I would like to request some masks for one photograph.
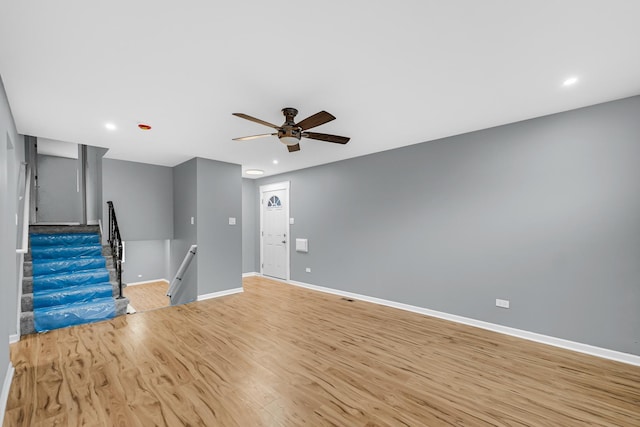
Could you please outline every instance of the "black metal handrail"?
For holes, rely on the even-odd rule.
[[[109,220],[108,224],[109,230],[109,235],[108,239],[114,259],[117,280],[119,288],[119,295],[117,299],[123,298],[122,277],[122,266],[123,246],[115,211],[112,201],[107,201]]]

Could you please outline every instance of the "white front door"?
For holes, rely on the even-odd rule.
[[[287,183],[277,184],[261,187],[261,222],[262,226],[261,241],[261,256],[262,274],[268,276],[288,280],[289,239],[288,234],[289,215],[288,198],[288,181]]]

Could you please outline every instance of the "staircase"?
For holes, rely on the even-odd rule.
[[[119,292],[110,246],[101,246],[100,230],[98,226],[30,226],[30,252],[25,256],[21,320],[21,334],[23,335],[109,319],[126,313],[128,298],[116,299]]]

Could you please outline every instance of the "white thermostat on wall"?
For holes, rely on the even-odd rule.
[[[298,239],[297,237],[296,242],[296,251],[299,252],[308,252],[308,240],[306,239]]]

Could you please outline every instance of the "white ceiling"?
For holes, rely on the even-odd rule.
[[[435,1],[264,1],[254,0],[219,2],[196,0],[187,2],[116,0],[108,2],[36,0],[5,2],[0,7],[0,70],[19,133],[110,148],[106,157],[172,166],[196,156],[241,164],[243,169],[258,168],[274,174],[640,94],[640,0]],[[290,106],[300,110],[298,120],[325,109],[338,119],[313,131],[352,137],[346,146],[303,139],[301,152],[291,153],[273,137],[243,142],[231,141],[235,137],[270,132],[268,128],[230,115],[239,111],[279,125],[284,121],[279,109]],[[563,80],[576,75],[580,81],[572,87],[562,87]],[[143,132],[136,128],[138,121],[152,124],[153,131]],[[115,132],[104,129],[107,122],[117,124]]]
[[[47,155],[66,158],[73,159],[78,159],[78,144],[71,143],[62,141],[58,141],[45,138],[38,138],[37,154]]]

